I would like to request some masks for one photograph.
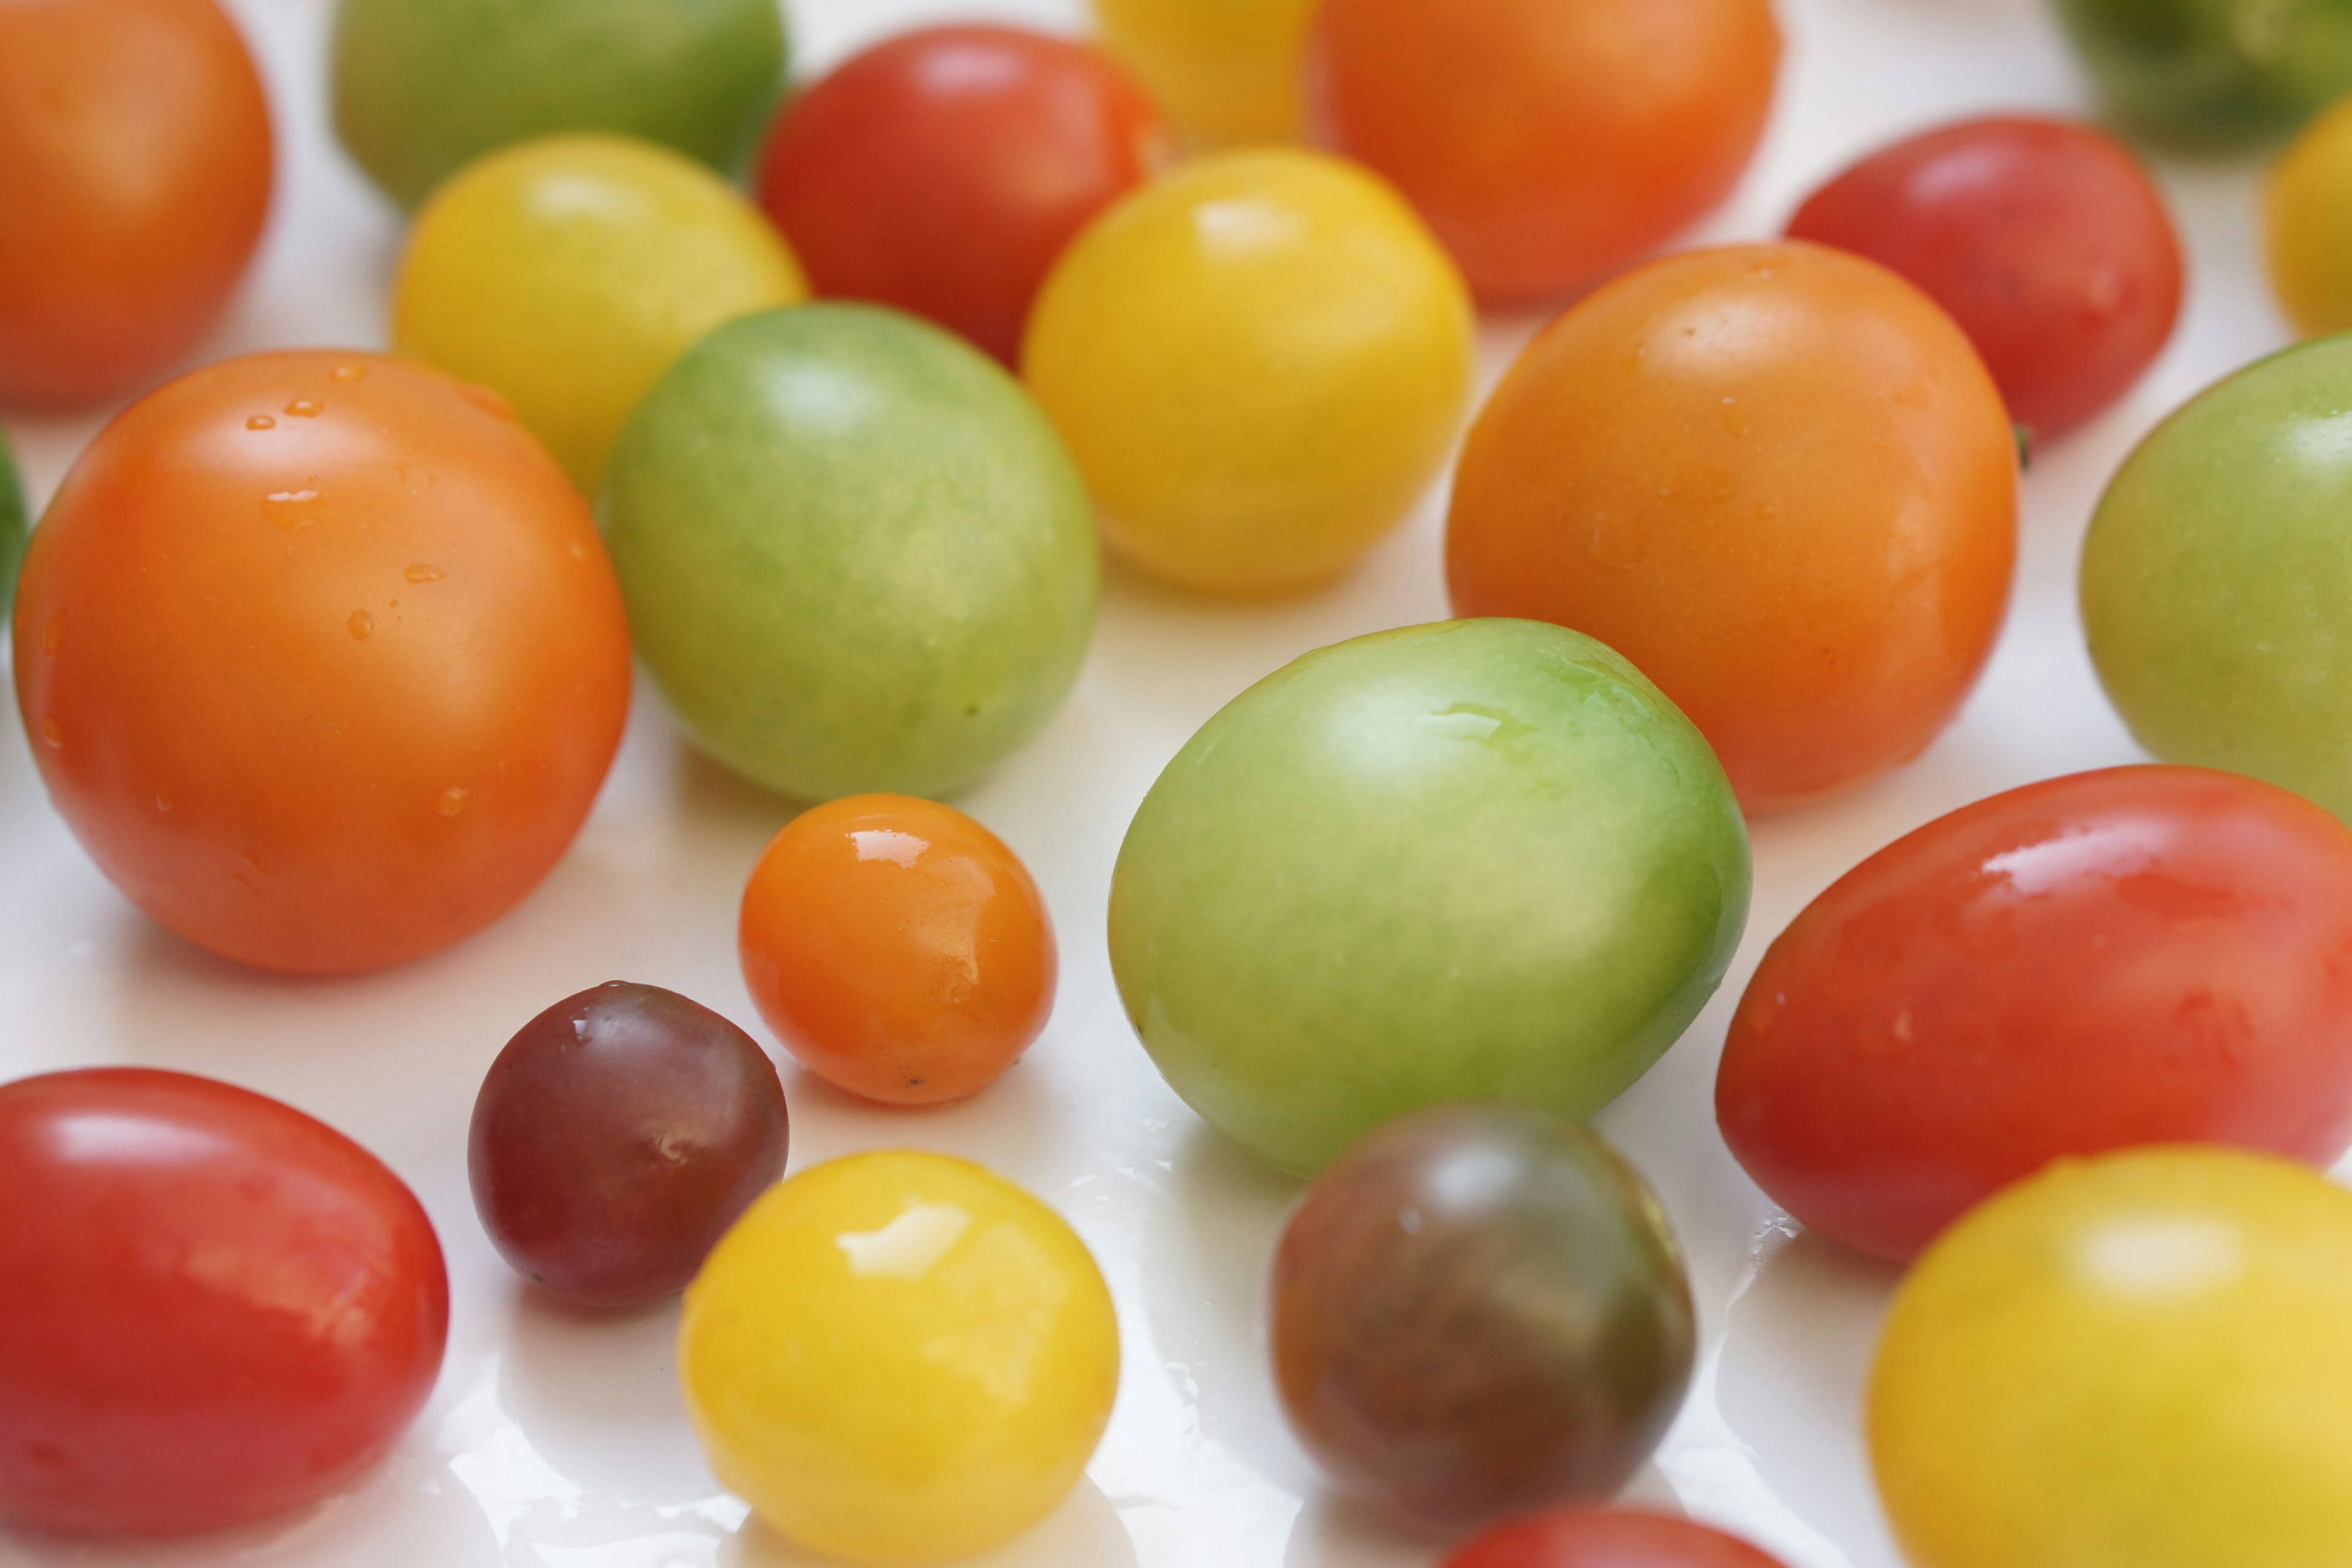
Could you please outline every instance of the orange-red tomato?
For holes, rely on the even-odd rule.
[[[838,799],[797,817],[768,846],[751,874],[741,906],[739,949],[748,986],[765,1021],[802,1064],[841,1089],[880,1101],[914,1106],[957,1100],[983,1089],[1016,1060],[1042,1030],[1052,1009],[1057,970],[1056,949],[1045,900],[1017,857],[981,825],[949,806],[904,795],[873,795]]]
[[[1594,280],[1664,241],[1725,198],[1754,153],[1773,100],[1782,41],[1769,0],[1324,0],[1310,55],[1315,112],[1326,139],[1399,185],[1453,252],[1481,299],[1501,304],[1542,301]]]
[[[27,555],[14,627],[16,697],[49,795],[100,868],[148,914],[202,947],[257,966],[300,973],[352,972],[414,958],[467,935],[522,898],[559,859],[584,818],[616,749],[629,699],[630,657],[619,590],[586,507],[562,471],[495,397],[406,361],[352,353],[297,352],[233,359],[181,378],[132,406],[100,434],[66,478]]]
[[[1925,295],[1880,266],[1822,247],[1782,243],[1693,253],[1654,263],[1603,288],[1556,321],[1528,348],[1473,429],[1460,464],[1449,531],[1448,569],[1457,614],[1549,619],[1598,638],[1629,658],[1699,726],[1750,811],[1799,804],[1910,759],[1947,724],[1983,667],[2005,613],[2016,545],[2017,451],[1998,389],[1958,326]]]
[[[239,35],[214,0],[12,0],[0,5],[0,406],[46,408],[100,402],[170,368],[210,326],[245,271],[267,216],[272,182],[272,137],[263,89]]]

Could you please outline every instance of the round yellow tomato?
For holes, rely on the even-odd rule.
[[[1870,1437],[1881,1494],[1913,1568],[2330,1568],[2352,1556],[2352,1195],[2299,1164],[2248,1152],[2179,1145],[2056,1165],[1980,1206],[1931,1248],[1898,1294],[1876,1361],[1869,1397]]]
[[[1304,131],[1300,78],[1315,0],[1095,0],[1106,46],[1144,81],[1182,133],[1196,143],[1213,146],[1294,140]]]
[[[1118,1378],[1118,1331],[1108,1291],[1086,1247],[1058,1216],[1024,1191],[967,1162],[919,1152],[859,1154],[811,1169],[767,1193],[719,1244],[687,1295],[678,1353],[688,1405],[716,1473],[775,1531],[814,1552],[871,1564],[935,1562],[975,1553],[1022,1533],[1055,1507],[1083,1472],[1108,1418]]]
[[[2273,169],[2265,193],[2270,268],[2278,300],[2294,326],[2306,337],[2352,330],[2352,98],[2347,98],[2306,128]]]
[[[1095,498],[1108,544],[1138,567],[1181,586],[1233,596],[1279,594],[1315,585],[1340,574],[1406,514],[1441,470],[1465,411],[1473,370],[1473,309],[1459,272],[1406,205],[1374,175],[1318,153],[1275,149],[1217,155],[1188,165],[1123,200],[1081,236],[1051,274],[1031,320],[1023,363],[1029,385],[1064,436]]]
[[[409,241],[395,292],[393,332],[397,352],[501,392],[584,491],[597,487],[611,442],[637,402],[681,353],[724,321],[808,297],[802,272],[784,242],[757,209],[703,165],[652,142],[613,134],[550,136],[495,153],[455,174],[423,209]]]

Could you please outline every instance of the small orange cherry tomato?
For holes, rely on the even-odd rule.
[[[1041,1032],[1051,1012],[1057,973],[1056,948],[1044,899],[1017,857],[981,825],[948,805],[897,795],[870,795],[836,800],[797,817],[768,846],[750,878],[740,911],[740,949],[745,977],[761,1015],[801,1064],[842,1089],[889,1104],[923,1105],[958,1100],[983,1089],[1013,1064]]]

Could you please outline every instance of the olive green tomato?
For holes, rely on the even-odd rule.
[[[720,328],[680,358],[638,407],[618,440],[607,473],[603,512],[639,655],[699,744],[725,765],[782,795],[809,802],[874,791],[941,796],[971,782],[1042,728],[1073,684],[1092,628],[1100,570],[1087,497],[1060,440],[1015,381],[963,341],[894,310],[820,303],[753,315]]]
[[[667,144],[715,166],[730,167],[745,153],[782,89],[788,50],[777,0],[339,0],[331,45],[334,125],[344,146],[383,191],[404,207],[415,207],[446,175],[482,154],[516,142],[569,130],[630,132]]]
[[[27,536],[26,514],[22,489],[5,432],[0,434],[0,622],[5,622],[10,608]]]
[[[2352,85],[2352,0],[2055,0],[2057,10],[2111,110],[2134,131],[2156,140],[2191,146],[2221,147],[2252,144],[2282,137]]]
[[[1112,964],[1129,1017],[1171,1087],[1207,1120],[1272,1166],[1312,1173],[1376,1123],[1425,1104],[1465,1099],[1528,1102],[1582,1118],[1633,1084],[1685,1029],[1718,984],[1746,921],[1751,878],[1746,827],[1721,767],[1696,729],[1632,665],[1597,641],[1551,624],[1488,618],[1417,626],[1366,637],[1307,655],[1242,694],[1205,725],[1161,774],[1133,821],[1116,866],[1108,918]]]
[[[2204,392],[2152,433],[2119,472],[2100,505],[2085,542],[2080,600],[2093,660],[2108,695],[2141,744],[2160,759],[2244,773],[2298,792],[2351,823],[2352,816],[2352,336],[2318,341],[2257,363]]]

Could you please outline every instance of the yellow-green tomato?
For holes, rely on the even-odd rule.
[[[2279,302],[2294,328],[2308,337],[2352,330],[2352,98],[2347,98],[2311,124],[2283,156],[2271,174],[2265,194],[2270,272]]]
[[[1903,1286],[1879,1348],[1869,1395],[1870,1439],[1881,1495],[1912,1568],[2339,1568],[2352,1558],[2352,1194],[2297,1163],[2242,1152],[2178,1145],[2058,1165],[1987,1202],[1936,1243]]]
[[[1293,140],[1305,129],[1300,77],[1315,0],[1094,0],[1106,45],[1146,83],[1182,133],[1197,143],[1213,146]]]
[[[456,174],[427,204],[414,228],[397,282],[393,329],[396,351],[502,393],[584,491],[596,489],[612,440],[636,403],[680,353],[723,321],[806,298],[806,283],[786,244],[758,210],[701,163],[650,142],[604,133],[548,137],[491,154]]]
[[[1065,1222],[1029,1194],[974,1164],[932,1153],[865,1153],[814,1168],[767,1192],[723,1238],[688,1292],[679,1341],[680,1374],[691,1416],[717,1475],[773,1530],[805,1548],[856,1563],[937,1563],[982,1551],[1024,1532],[1056,1506],[1081,1475],[1108,1421],[1118,1378],[1118,1335],[1109,1294],[1091,1255]]]
[[[1205,158],[1127,197],[1082,235],[1051,274],[1030,321],[1023,368],[1033,391],[1063,433],[1092,491],[1109,545],[1141,569],[1179,585],[1221,595],[1261,595],[1307,588],[1338,575],[1403,518],[1438,474],[1464,417],[1472,375],[1473,306],[1455,267],[1402,199],[1370,174],[1320,154],[1271,148]]]

